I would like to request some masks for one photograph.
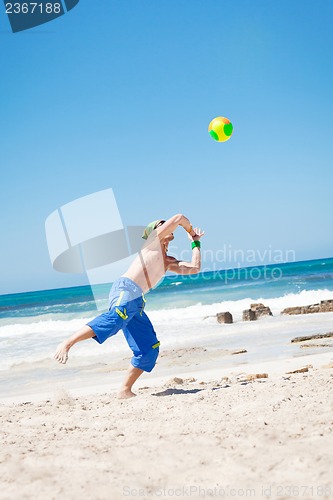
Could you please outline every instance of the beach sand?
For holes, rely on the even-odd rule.
[[[332,466],[333,462],[333,353],[329,352],[257,365],[252,364],[222,369],[224,352],[217,353],[199,348],[165,351],[159,361],[159,377],[147,373],[135,386],[138,397],[121,401],[116,398],[116,385],[78,388],[72,391],[51,386],[47,394],[24,399],[14,404],[7,401],[0,404],[1,431],[0,466],[0,499],[66,499],[87,498],[91,499],[156,498],[333,498]],[[286,373],[307,366],[309,371],[291,374]],[[268,375],[257,379],[250,376],[255,374]]]

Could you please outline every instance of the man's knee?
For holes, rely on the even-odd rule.
[[[156,363],[159,353],[159,348],[158,346],[156,347],[152,347],[148,352],[143,354],[141,353],[137,355],[134,355],[131,362],[134,367],[138,368],[147,372],[151,372],[153,369]]]
[[[102,343],[108,338],[115,334],[122,328],[124,323],[124,319],[115,311],[111,309],[111,310],[98,316],[87,324],[95,333],[95,337],[93,337],[98,343]]]

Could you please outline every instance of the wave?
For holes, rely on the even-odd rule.
[[[63,332],[65,334],[77,330],[92,319],[93,317],[88,318],[82,318],[67,320],[52,320],[23,323],[19,323],[11,324],[0,327],[0,338],[6,338],[15,336],[36,334],[59,333]]]
[[[249,308],[251,303],[263,303],[271,309],[274,315],[280,314],[282,310],[288,307],[304,306],[320,302],[322,300],[333,299],[333,291],[324,289],[320,290],[303,290],[298,293],[290,293],[279,297],[271,298],[264,298],[262,297],[254,299],[250,297],[238,300],[217,302],[212,304],[203,304],[199,302],[197,304],[182,308],[166,309],[149,312],[149,317],[154,321],[163,323],[167,322],[196,320],[207,316],[214,315],[218,312],[223,312],[228,311],[239,317],[243,310]]]
[[[249,297],[238,300],[217,302],[210,304],[203,304],[200,302],[188,306],[155,310],[149,311],[149,306],[147,306],[147,312],[152,321],[158,325],[167,323],[177,323],[180,325],[185,322],[192,321],[201,320],[206,316],[214,315],[218,312],[229,311],[234,315],[239,316],[244,309],[248,309],[251,303],[257,302],[261,302],[270,307],[274,315],[278,314],[285,308],[312,304],[320,302],[322,300],[333,299],[333,291],[325,289],[319,290],[303,290],[298,293],[290,293],[279,297],[271,298],[255,298]],[[37,334],[40,335],[50,336],[59,334],[65,336],[76,331],[93,318],[93,316],[88,318],[80,316],[73,319],[49,319],[45,321],[41,319],[37,321],[9,324],[0,327],[0,339],[10,339],[14,337]]]

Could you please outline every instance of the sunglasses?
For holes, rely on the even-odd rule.
[[[156,229],[165,223],[165,220],[163,220],[159,221],[159,222],[155,224],[154,229]]]

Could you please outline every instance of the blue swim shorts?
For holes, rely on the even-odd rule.
[[[154,367],[159,353],[159,347],[160,343],[157,338],[152,324],[144,311],[145,301],[144,295],[141,288],[133,281],[125,277],[120,277],[113,285],[110,292],[109,301],[109,308],[108,312],[102,314],[97,317],[87,324],[92,329],[95,334],[94,340],[101,344],[107,339],[115,334],[122,329],[128,344],[133,353],[131,364],[135,367],[150,373]]]

